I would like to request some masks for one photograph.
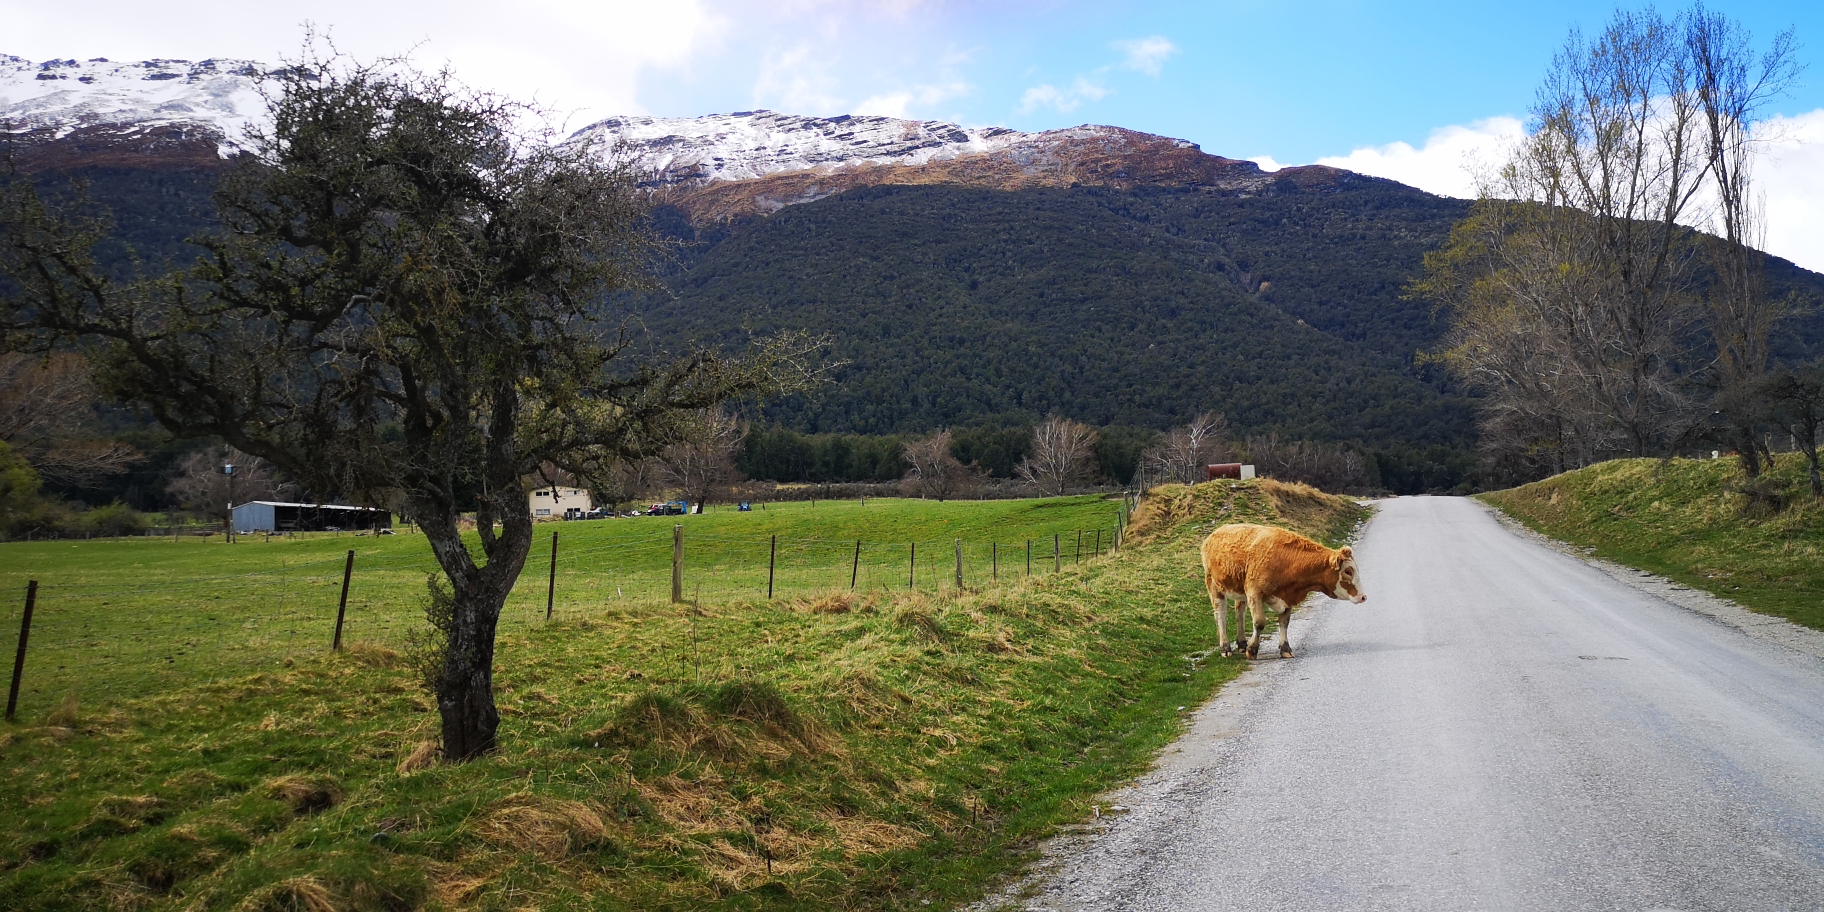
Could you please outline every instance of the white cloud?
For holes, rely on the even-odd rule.
[[[845,107],[844,101],[836,95],[837,79],[828,71],[825,58],[806,43],[781,52],[769,53],[763,61],[752,92],[755,105],[788,113],[825,115],[837,113]]]
[[[1756,127],[1756,135],[1766,143],[1752,173],[1765,200],[1766,250],[1811,270],[1824,272],[1824,108],[1806,113],[1772,118]],[[1503,116],[1435,129],[1420,148],[1404,142],[1355,149],[1347,155],[1319,158],[1316,163],[1392,179],[1436,194],[1464,198],[1476,196],[1476,174],[1500,164],[1525,131],[1519,119]],[[1284,166],[1269,155],[1251,159],[1270,172]],[[1699,211],[1692,216],[1700,224],[1708,213]]]
[[[1513,144],[1524,136],[1524,127],[1519,119],[1509,116],[1498,116],[1464,125],[1453,125],[1434,130],[1420,149],[1401,141],[1377,147],[1357,148],[1347,155],[1320,158],[1317,163],[1395,180],[1436,194],[1461,198],[1475,197],[1478,173],[1503,162]]]
[[[1069,113],[1086,101],[1096,101],[1113,94],[1111,90],[1087,77],[1078,76],[1069,88],[1061,89],[1049,84],[1043,84],[1029,88],[1023,94],[1019,108],[1021,114],[1029,114],[1041,107],[1050,107],[1061,113]]]
[[[914,86],[910,88],[875,95],[863,100],[854,107],[851,113],[863,115],[876,115],[900,118],[913,117],[912,106],[929,107],[950,99],[970,94],[975,87],[961,80],[936,84]]]
[[[1126,57],[1120,65],[1125,68],[1142,72],[1155,77],[1160,75],[1162,66],[1166,59],[1178,52],[1179,48],[1169,40],[1160,35],[1150,37],[1112,42],[1111,47],[1125,53]]]
[[[1756,133],[1772,137],[1753,174],[1765,196],[1767,225],[1766,250],[1806,268],[1824,273],[1824,107],[1792,117],[1775,117],[1763,123]]]

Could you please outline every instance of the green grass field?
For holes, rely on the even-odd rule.
[[[360,537],[318,534],[293,538],[246,535],[230,546],[217,537],[3,544],[0,552],[0,642],[16,637],[27,579],[40,581],[23,700],[42,711],[76,690],[79,701],[95,705],[217,675],[268,667],[284,658],[321,653],[332,641],[346,552],[356,551],[343,639],[402,649],[410,631],[420,626],[425,580],[436,569],[421,535]],[[555,615],[578,620],[603,609],[669,599],[673,525],[685,527],[685,598],[706,604],[766,595],[771,556],[775,597],[849,588],[853,577],[858,591],[911,588],[940,592],[954,587],[956,539],[963,540],[965,586],[1001,573],[1025,575],[1027,541],[1033,541],[1035,575],[1078,560],[1077,533],[1085,530],[1085,552],[1110,549],[1118,502],[1091,496],[1045,500],[932,502],[916,500],[790,502],[745,513],[722,509],[701,515],[541,524],[525,571],[506,608],[502,629],[524,632],[544,623],[553,531],[559,535]]]
[[[580,595],[554,623],[520,623],[502,631],[495,681],[503,720],[500,749],[475,763],[435,762],[436,713],[398,652],[364,643],[333,656],[316,647],[252,670],[171,663],[163,686],[148,696],[37,702],[20,722],[0,729],[0,909],[57,909],[944,909],[975,899],[1059,824],[1084,819],[1096,794],[1141,771],[1193,707],[1241,669],[1242,661],[1207,657],[1215,636],[1194,553],[1202,534],[1219,521],[1284,522],[1336,543],[1366,514],[1355,503],[1263,481],[1162,489],[1136,514],[1132,547],[1038,574],[991,580],[984,561],[966,565],[964,590],[934,580],[911,592],[883,560],[876,588],[852,594],[829,580],[830,561],[805,558],[791,595],[766,601],[749,575],[724,582],[731,595],[677,607],[658,597]],[[953,580],[954,540],[1020,542],[1042,538],[1111,517],[1109,501],[1069,499],[1005,503],[826,505],[688,518],[689,541],[755,541],[760,533],[822,543],[862,538],[931,540]],[[114,562],[103,568],[39,545],[31,571],[95,569],[91,586],[116,585],[108,609],[141,617],[147,631],[190,623],[199,601],[132,584],[192,579],[199,568],[227,576],[260,549],[288,558],[298,578],[324,575],[348,540],[238,545],[167,544],[177,564],[160,564],[151,544],[91,545]],[[582,523],[559,527],[580,559],[622,548],[625,568],[665,572],[671,522],[605,524],[592,542]],[[413,541],[373,541],[372,565],[394,558],[401,624],[411,611]],[[542,585],[515,598],[519,616],[542,608]],[[8,558],[9,580],[25,574],[21,556]]]
[[[1735,460],[1633,459],[1608,462],[1481,497],[1541,533],[1589,549],[1592,555],[1671,578],[1681,583],[1738,602],[1749,609],[1824,630],[1824,503],[1810,494],[1801,455],[1780,456],[1774,469],[1762,477],[1765,490],[1783,501],[1778,509],[1752,504],[1742,490],[1741,471]]]

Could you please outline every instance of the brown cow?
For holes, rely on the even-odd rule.
[[[1239,600],[1245,599],[1253,620],[1253,633],[1245,646],[1247,658],[1256,658],[1266,621],[1265,610],[1269,605],[1279,612],[1281,657],[1293,658],[1287,632],[1291,611],[1312,592],[1322,592],[1330,597],[1360,603],[1365,601],[1351,547],[1334,550],[1282,528],[1250,524],[1227,524],[1215,530],[1203,542],[1201,551],[1206,583],[1217,622],[1222,655],[1227,656],[1243,646]],[[1228,643],[1227,618],[1230,600],[1236,600],[1236,641]]]

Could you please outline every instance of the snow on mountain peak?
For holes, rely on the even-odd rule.
[[[257,62],[227,59],[197,61],[164,60],[118,63],[104,59],[32,61],[0,54],[0,132],[48,134],[57,139],[84,127],[141,130],[155,127],[205,125],[218,134],[219,152],[225,157],[243,147],[248,126],[264,118],[265,105],[256,84],[265,67]]]
[[[1002,150],[1040,134],[1023,133],[1000,127],[968,128],[942,121],[917,121],[878,116],[846,115],[828,118],[783,114],[763,110],[685,118],[634,116],[608,118],[577,131],[566,142],[600,142],[619,155],[635,159],[666,183],[748,179],[788,171],[838,168],[860,164],[894,164],[913,165]]]

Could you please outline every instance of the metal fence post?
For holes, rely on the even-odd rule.
[[[344,576],[332,646],[332,651],[339,651],[341,647],[341,642],[348,595],[352,573],[352,567],[355,556],[355,551],[351,549],[347,553]]]
[[[671,600],[673,604],[682,602],[683,583],[682,579],[683,559],[683,525],[674,525],[674,531],[672,555],[672,587]]]
[[[908,589],[915,588],[916,545],[916,541],[910,544],[909,570]]]
[[[991,543],[991,578],[998,581],[998,543]]]
[[[29,580],[26,599],[9,693],[5,717],[10,722],[15,715],[29,636],[29,632],[34,609],[38,584],[37,580]]]
[[[856,588],[858,576],[859,560],[862,544],[861,540],[857,540],[853,560],[851,580],[851,592]]]
[[[773,599],[777,544],[777,534],[772,534],[769,555],[767,598],[770,600]]]
[[[1061,533],[1054,533],[1054,573],[1061,571]]]
[[[557,567],[558,547],[558,533],[555,529],[552,534],[550,564],[548,584],[546,621],[551,620],[554,608],[555,576]]]

